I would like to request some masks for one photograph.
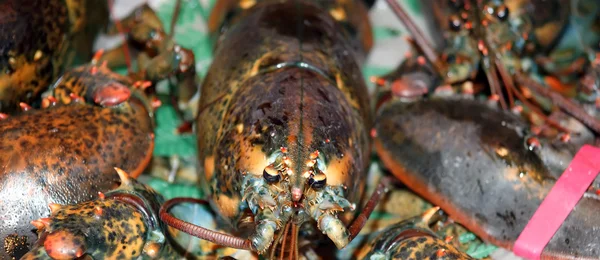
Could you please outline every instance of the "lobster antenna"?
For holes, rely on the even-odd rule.
[[[124,42],[122,46],[125,57],[125,62],[126,60],[128,74],[132,73],[131,59],[129,49],[127,45],[127,38],[120,20],[115,17],[114,16],[114,1],[116,0],[109,0],[108,3],[110,16],[115,23],[117,30],[122,37]]]
[[[517,90],[511,77],[508,73],[506,69],[500,61],[500,60],[496,59],[497,67],[498,71],[503,79],[504,84],[506,87],[508,93],[514,93],[518,99],[534,113],[538,115],[542,120],[558,130],[567,134],[570,134],[570,130],[565,128],[557,122],[550,118],[545,115],[540,109],[529,102],[526,97],[525,97]]]
[[[421,49],[425,57],[429,60],[439,73],[443,72],[443,67],[439,59],[439,55],[438,54],[430,43],[425,37],[423,33],[404,10],[397,2],[396,0],[386,0],[393,12],[397,17],[405,26]]]
[[[170,208],[171,208],[177,204],[188,202],[189,203],[194,203],[204,205],[208,205],[208,201],[204,200],[192,198],[174,198],[164,203],[161,207],[159,213],[160,219],[168,225],[183,232],[214,243],[220,245],[237,249],[253,251],[252,243],[249,239],[245,239],[227,234],[204,228],[177,218],[168,212]]]
[[[169,33],[167,37],[170,39],[172,39],[174,34],[175,26],[179,16],[181,8],[181,0],[176,0],[176,2],[172,17],[170,25],[170,28]]]
[[[600,121],[597,119],[591,116],[579,106],[568,99],[557,93],[542,86],[538,83],[528,78],[521,73],[517,73],[515,76],[518,83],[521,85],[527,86],[532,89],[536,92],[548,98],[555,104],[564,111],[574,117],[588,127],[597,133],[600,133]]]
[[[501,82],[498,76],[498,64],[495,50],[488,44],[486,34],[486,29],[483,23],[483,17],[477,12],[483,8],[482,3],[475,1],[473,1],[472,5],[477,8],[472,8],[471,12],[475,18],[474,24],[474,31],[478,38],[480,39],[478,43],[478,48],[482,56],[483,68],[486,77],[492,94],[497,96],[499,103],[503,110],[508,109],[503,93],[502,88],[500,84]],[[503,85],[507,85],[505,81],[502,81]],[[508,93],[509,97],[512,93]]]

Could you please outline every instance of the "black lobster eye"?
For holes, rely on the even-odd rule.
[[[462,21],[458,16],[454,15],[453,15],[449,17],[449,27],[451,30],[456,32],[461,30],[462,25]]]
[[[317,174],[313,175],[308,179],[308,183],[311,188],[316,189],[320,189],[324,187],[326,183],[326,176],[323,172],[319,171]]]
[[[263,176],[268,183],[275,183],[280,181],[281,179],[281,175],[280,175],[278,170],[272,165],[266,166],[263,172]]]
[[[500,5],[496,10],[496,14],[497,18],[501,21],[505,21],[508,19],[509,15],[509,8],[504,5]]]

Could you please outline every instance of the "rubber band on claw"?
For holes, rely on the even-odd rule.
[[[519,256],[534,260],[539,259],[543,250],[578,202],[596,177],[600,171],[600,148],[588,145],[584,145],[578,152],[570,164],[561,176],[527,224],[515,243],[513,249],[514,253]]]

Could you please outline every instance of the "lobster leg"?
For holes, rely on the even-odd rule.
[[[154,11],[146,3],[136,9],[128,16],[122,20],[117,22],[108,32],[112,32],[118,29],[127,33],[128,39],[123,45],[108,51],[101,61],[107,61],[109,65],[123,65],[123,62],[127,63],[126,59],[129,54],[123,55],[124,46],[132,47],[134,51],[139,52],[138,67],[135,77],[155,82],[173,77],[177,79],[177,90],[178,104],[175,106],[181,109],[186,120],[192,120],[197,106],[193,103],[193,98],[197,91],[195,63],[195,58],[192,51],[177,44],[173,41],[171,36],[166,33],[162,23]]]

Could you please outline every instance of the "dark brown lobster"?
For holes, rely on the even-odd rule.
[[[369,133],[372,123],[368,93],[360,71],[360,65],[371,46],[371,33],[365,6],[359,1],[259,1],[249,4],[245,1],[220,1],[213,12],[210,22],[212,31],[218,34],[214,60],[201,89],[201,99],[196,123],[199,149],[199,162],[203,167],[200,184],[210,197],[211,205],[226,221],[235,236],[213,232],[173,218],[166,210],[176,203],[195,200],[176,199],[165,204],[161,218],[171,226],[221,245],[255,251],[264,255],[298,258],[307,248],[299,250],[300,233],[323,233],[339,248],[345,247],[360,230],[384,189],[382,183],[358,216],[365,187],[365,178],[370,159]],[[317,246],[320,240],[308,241],[311,247]],[[347,226],[354,218],[354,224]]]
[[[476,38],[475,57],[481,59],[486,82],[481,85],[492,89],[479,96],[473,88],[465,88],[479,83],[475,77],[466,83],[449,81],[443,77],[447,65],[442,58],[451,55],[445,51],[441,56],[425,42],[420,33],[395,2],[389,0],[390,5],[410,28],[424,54],[423,62],[414,66],[404,65],[403,70],[388,76],[389,87],[382,88],[377,110],[375,147],[385,166],[407,186],[448,213],[451,217],[483,239],[499,246],[510,249],[580,147],[593,142],[600,129],[600,122],[588,113],[575,101],[537,83],[517,68],[504,64],[510,57],[510,49],[505,49],[492,40],[498,31],[493,31],[491,23],[504,22],[499,15],[507,11],[501,2],[464,1],[471,9],[465,8],[470,13],[460,19],[459,30],[468,29],[464,36]],[[597,224],[600,220],[595,213],[600,206],[600,202],[595,192],[598,186],[596,181],[554,235],[541,254],[542,259],[594,259],[600,257]],[[549,99],[554,109],[549,116],[540,108],[544,103],[538,100]],[[582,127],[576,129],[560,120],[567,114]],[[397,90],[426,89],[417,97],[407,98],[406,91]],[[448,88],[461,89],[462,95],[440,95]],[[503,96],[516,99],[501,105]],[[441,79],[433,80],[427,75],[442,75]],[[466,22],[477,22],[470,30]],[[527,120],[520,115],[543,122],[536,125],[536,120]],[[465,19],[480,16],[481,21]],[[450,16],[450,27],[455,18]],[[462,66],[464,62],[450,65]]]
[[[147,18],[154,14],[143,6],[121,26],[117,20],[115,26],[129,32],[130,40],[139,44],[144,40],[149,41],[146,46],[152,50],[141,48],[140,53],[148,52],[145,61],[138,64],[141,70],[128,76],[124,76],[111,71],[107,65],[117,51],[108,51],[109,57],[103,56],[103,51],[99,51],[89,63],[67,70],[51,86],[48,81],[41,88],[50,90],[51,94],[36,102],[26,103],[10,96],[11,102],[15,102],[20,109],[19,113],[0,113],[0,161],[4,167],[0,171],[0,240],[3,246],[0,258],[20,258],[37,239],[30,222],[50,214],[49,203],[72,204],[92,200],[98,192],[112,190],[119,179],[112,167],[118,167],[130,173],[132,177],[137,177],[144,170],[151,160],[154,147],[154,124],[153,115],[156,104],[148,87],[159,80],[172,76],[181,76],[179,83],[188,90],[194,87],[195,74],[193,53],[166,38],[156,39],[142,38],[149,35],[164,35],[163,28],[155,23],[157,19],[144,20],[136,19],[141,11]],[[84,2],[74,1],[53,1],[53,5],[65,4],[60,10],[75,7],[83,8]],[[60,12],[49,12],[58,21],[72,19]],[[99,15],[107,3],[101,0],[94,15]],[[30,21],[17,17],[26,26],[32,26],[36,20]],[[49,81],[53,78],[47,71],[42,71]],[[9,2],[11,8],[28,2],[17,3]],[[27,41],[40,40],[29,34]],[[148,35],[143,34],[130,35],[140,31],[147,31]],[[86,47],[69,45],[70,49]],[[28,7],[42,8],[41,4]],[[183,91],[179,98],[187,96]],[[63,44],[78,44],[69,41]]]
[[[23,102],[29,104],[38,103],[42,94],[54,80],[58,78],[65,70],[77,62],[85,62],[91,58],[93,44],[97,34],[107,25],[109,16],[107,2],[103,0],[7,0],[0,3],[0,113],[10,113],[19,110],[19,103]]]

